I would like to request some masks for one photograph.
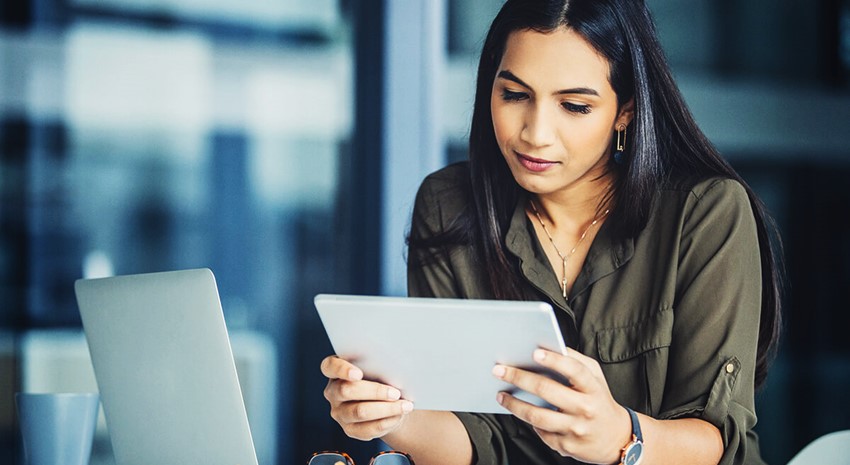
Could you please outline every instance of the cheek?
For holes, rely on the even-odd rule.
[[[600,149],[604,152],[612,147],[612,138],[614,134],[610,124],[604,124],[600,129],[598,136],[598,142]]]
[[[612,133],[609,118],[605,117],[599,118],[591,118],[585,119],[573,127],[570,132],[574,135],[579,133],[583,137],[572,137],[568,138],[577,148],[581,147],[583,152],[601,153],[605,151],[611,144]]]

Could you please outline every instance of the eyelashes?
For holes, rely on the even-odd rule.
[[[576,104],[569,102],[562,102],[561,105],[564,109],[571,113],[582,114],[588,114],[592,111],[589,105]],[[502,99],[506,102],[517,102],[526,100],[529,98],[527,93],[521,92],[516,92],[504,89],[501,95]]]
[[[568,111],[575,113],[583,114],[587,114],[591,112],[589,105],[583,105],[575,104],[568,102],[563,102],[561,105]]]
[[[509,102],[525,100],[528,98],[528,94],[521,92],[514,92],[506,89],[502,91],[502,96],[503,100]]]

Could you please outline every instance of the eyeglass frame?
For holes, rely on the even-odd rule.
[[[316,456],[324,454],[336,454],[342,456],[348,462],[344,465],[355,465],[354,459],[345,452],[330,450],[325,450],[323,451],[314,452],[308,460],[307,465],[309,465]],[[374,465],[376,461],[380,456],[388,454],[397,454],[405,457],[411,465],[415,465],[414,461],[410,455],[404,452],[395,450],[389,450],[385,451],[382,451],[371,457],[369,465]]]

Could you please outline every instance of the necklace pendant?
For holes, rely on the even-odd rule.
[[[602,214],[594,218],[581,235],[573,247],[567,255],[562,254],[555,243],[554,240],[540,214],[535,204],[532,200],[528,200],[533,212],[537,218],[543,231],[546,235],[555,251],[561,259],[563,265],[562,294],[565,299],[567,298],[567,263],[569,259],[576,251],[581,243],[585,238],[592,227],[593,227],[610,212],[610,209],[606,209]]]
[[[563,297],[566,298],[567,296],[567,259],[570,257],[568,256],[562,260],[563,268],[562,281],[562,285]]]

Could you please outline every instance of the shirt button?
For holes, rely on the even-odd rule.
[[[734,364],[732,363],[728,363],[725,368],[727,373],[731,374],[732,373],[734,372],[735,368]]]

